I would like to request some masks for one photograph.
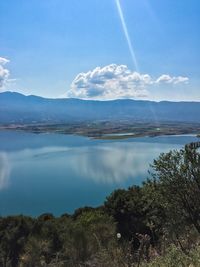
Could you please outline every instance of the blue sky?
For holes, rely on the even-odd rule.
[[[200,57],[199,53],[200,41],[199,25],[200,21],[200,0],[84,0],[4,0],[0,0],[0,57],[10,62],[0,61],[0,82],[1,90],[12,90],[27,94],[34,94],[49,97],[59,97],[63,96],[93,99],[134,98],[162,100],[193,100],[200,101]],[[132,48],[138,68],[131,55]],[[7,69],[7,76],[4,74]]]

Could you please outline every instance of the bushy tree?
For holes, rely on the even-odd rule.
[[[168,152],[170,153],[161,154],[159,158],[155,160],[152,166],[152,173],[153,181],[148,182],[152,185],[153,182],[154,192],[157,200],[166,213],[168,220],[169,225],[175,223],[177,228],[179,224],[182,228],[185,225],[193,225],[200,234],[200,155],[197,150],[190,147],[191,146],[186,146],[185,149],[181,149],[180,151],[175,150]]]
[[[143,192],[140,186],[132,186],[128,190],[122,189],[116,190],[109,196],[105,202],[105,210],[115,219],[117,223],[118,231],[122,234],[122,238],[128,239],[132,239],[136,233],[149,233],[149,229],[145,222],[145,203],[143,197]]]

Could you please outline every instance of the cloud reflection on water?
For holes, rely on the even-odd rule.
[[[132,179],[140,177],[144,178],[147,174],[149,168],[149,164],[152,162],[153,158],[157,156],[162,151],[163,153],[163,149],[157,147],[159,146],[151,145],[149,146],[145,144],[130,144],[125,145],[112,146],[105,146],[89,148],[82,148],[82,153],[77,153],[71,157],[69,163],[72,170],[78,175],[88,178],[92,179],[96,182],[111,183],[117,183],[122,182],[130,178]]]
[[[9,158],[12,163],[12,168],[13,172],[20,170],[27,172],[33,171],[33,168],[47,177],[51,177],[54,173],[63,175],[68,179],[75,176],[75,177],[93,180],[94,182],[108,184],[125,182],[129,179],[133,179],[133,183],[139,179],[144,179],[148,174],[149,164],[162,152],[169,150],[169,145],[149,143],[128,143],[123,142],[119,143],[112,143],[80,147],[45,147],[34,149],[26,149],[9,153]],[[0,190],[9,185],[10,164],[6,153],[0,153]],[[48,173],[50,169],[52,173]]]
[[[10,167],[10,166],[7,154],[4,152],[0,152],[0,190],[3,190],[1,189],[6,188],[9,184]]]

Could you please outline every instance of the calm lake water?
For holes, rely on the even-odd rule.
[[[136,138],[132,138],[124,140],[95,140],[79,136],[52,134],[37,134],[21,132],[1,131],[0,134],[0,215],[8,215],[21,214],[37,216],[45,212],[50,212],[56,215],[60,215],[66,212],[71,213],[75,208],[86,206],[96,206],[102,204],[105,199],[114,189],[121,188],[126,188],[134,184],[140,184],[148,175],[147,171],[154,158],[158,157],[161,152],[166,152],[172,149],[178,149],[182,147],[187,143],[198,140],[195,136],[172,136]]]

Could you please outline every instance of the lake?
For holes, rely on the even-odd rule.
[[[20,214],[36,216],[46,212],[50,212],[57,216],[66,213],[71,213],[77,208],[85,206],[97,206],[102,204],[107,196],[115,189],[120,188],[126,188],[134,184],[140,184],[148,175],[149,164],[162,152],[166,152],[172,149],[178,149],[182,147],[187,143],[199,140],[194,136],[170,136],[154,137],[132,138],[120,140],[97,140],[75,135],[47,134],[37,134],[24,132],[10,131],[0,131],[0,215],[13,215]]]

